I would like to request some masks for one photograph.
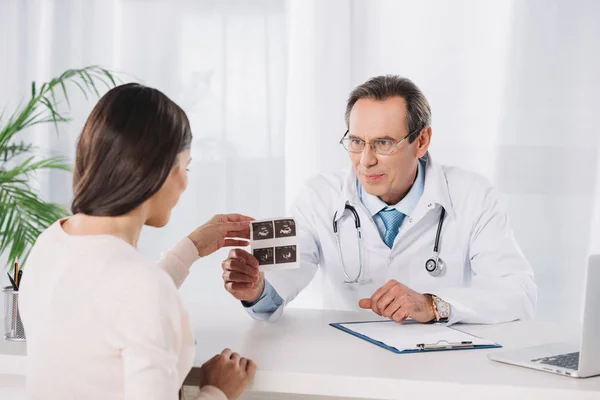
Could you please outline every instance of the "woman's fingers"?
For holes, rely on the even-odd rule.
[[[225,241],[223,247],[242,247],[250,245],[248,241],[232,239],[225,239]]]

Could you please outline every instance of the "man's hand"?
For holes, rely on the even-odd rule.
[[[257,259],[252,255],[241,249],[232,249],[227,259],[222,262],[223,278],[225,289],[237,299],[242,301],[246,301],[252,303],[259,299],[264,289],[264,273],[258,271],[259,264]]]
[[[403,321],[409,317],[419,322],[428,322],[434,319],[433,302],[430,295],[421,294],[394,280],[390,280],[373,294],[370,298],[360,299],[359,306],[364,309],[370,309],[377,314],[391,319],[398,322]]]
[[[216,215],[206,223],[195,230],[188,236],[197,248],[199,256],[203,257],[213,253],[223,247],[247,246],[249,242],[245,240],[239,240],[234,238],[250,239],[250,222],[253,218],[238,214],[226,214],[224,215]]]

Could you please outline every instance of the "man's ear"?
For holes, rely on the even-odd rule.
[[[423,157],[428,150],[431,141],[432,131],[431,126],[423,129],[417,139],[417,153],[416,151],[417,158]]]

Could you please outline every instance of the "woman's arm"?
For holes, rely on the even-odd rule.
[[[181,365],[180,355],[182,348],[182,307],[180,299],[169,278],[150,264],[143,262],[128,265],[120,279],[115,281],[111,295],[107,300],[108,317],[106,334],[109,342],[116,351],[115,356],[122,358],[124,400],[175,400],[181,384],[183,380],[181,376],[189,366]]]
[[[168,252],[164,254],[159,262],[160,267],[166,271],[171,277],[178,288],[180,287],[187,276],[188,276],[191,265],[201,257],[209,255],[223,247],[232,247],[247,246],[249,242],[245,241],[250,238],[249,224],[253,218],[238,214],[226,214],[224,215],[217,215],[203,225],[199,227],[178,243]]]
[[[196,247],[189,237],[185,237],[170,250],[167,253],[163,254],[158,264],[164,270],[171,276],[177,288],[180,287],[188,275],[191,265],[200,258]]]

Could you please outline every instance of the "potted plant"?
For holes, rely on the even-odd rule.
[[[44,201],[30,183],[30,179],[40,170],[49,169],[70,171],[70,168],[64,157],[42,157],[34,155],[37,147],[20,139],[19,134],[30,127],[40,124],[53,124],[57,132],[60,124],[71,120],[58,109],[64,100],[70,110],[69,87],[77,87],[88,99],[88,94],[100,95],[97,85],[102,84],[109,88],[116,86],[114,74],[99,66],[89,66],[81,69],[69,69],[57,77],[39,86],[32,82],[31,87],[31,96],[25,105],[20,105],[12,115],[8,118],[0,111],[0,254],[8,254],[8,265],[10,270],[14,268],[13,260],[17,259],[24,265],[31,248],[37,238],[44,230],[58,219],[68,215],[67,210],[61,205]]]

